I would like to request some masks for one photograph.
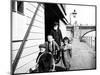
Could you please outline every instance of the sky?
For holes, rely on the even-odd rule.
[[[95,25],[95,7],[93,6],[66,5],[65,11],[66,10],[67,13],[67,16],[66,17],[68,21],[70,22],[70,17],[71,17],[71,21],[73,23],[74,20],[77,20],[77,22],[78,24],[82,24],[82,25],[89,25],[89,26],[91,25],[94,26]],[[74,19],[71,13],[74,11],[74,8],[76,11],[77,12],[76,19]],[[71,15],[70,14],[71,14]]]

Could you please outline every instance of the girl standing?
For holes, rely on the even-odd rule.
[[[63,40],[63,45],[61,46],[62,54],[62,60],[66,70],[69,70],[70,68],[70,59],[72,54],[71,53],[72,48],[70,43],[68,42],[70,42],[68,37],[65,37]]]

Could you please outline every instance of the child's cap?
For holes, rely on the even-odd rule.
[[[46,48],[46,45],[45,44],[41,44],[40,43],[39,48]]]

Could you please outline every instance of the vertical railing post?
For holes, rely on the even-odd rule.
[[[16,68],[19,61],[21,55],[23,51],[24,46],[29,34],[32,27],[32,25],[34,21],[39,8],[40,4],[39,3],[34,14],[31,21],[26,33],[23,40],[21,44],[18,52],[12,65],[12,74],[14,74]]]
[[[92,47],[92,35],[91,37],[91,49]]]

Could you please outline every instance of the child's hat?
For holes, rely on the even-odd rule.
[[[46,45],[45,44],[41,44],[40,43],[39,48],[46,48]]]

